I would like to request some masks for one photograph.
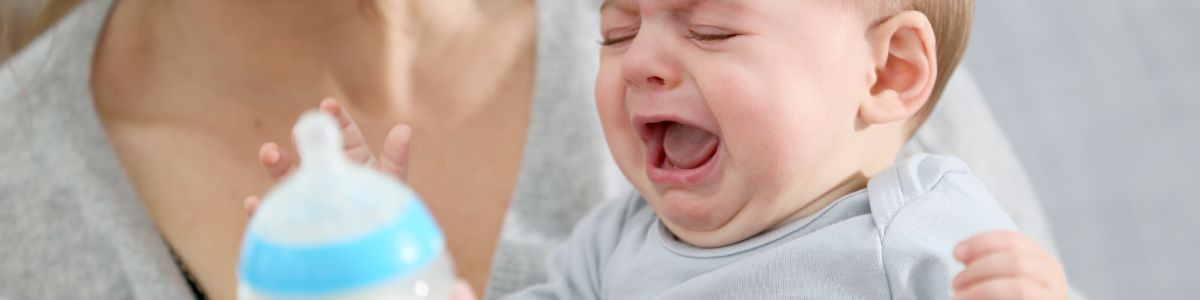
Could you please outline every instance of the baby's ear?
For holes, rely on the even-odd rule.
[[[868,41],[875,69],[870,75],[870,95],[860,107],[860,115],[868,124],[883,124],[907,119],[920,111],[927,101],[936,82],[937,64],[935,38],[932,26],[925,15],[916,11],[907,11],[896,15],[868,29]]]

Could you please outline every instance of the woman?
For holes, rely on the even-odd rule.
[[[548,250],[565,238],[573,224],[593,203],[632,192],[608,159],[590,99],[596,61],[597,1],[459,0],[362,1],[98,0],[84,2],[11,61],[0,79],[0,128],[8,139],[0,143],[0,186],[6,195],[1,202],[0,292],[19,298],[131,298],[174,299],[201,295],[221,299],[232,298],[237,284],[234,271],[239,241],[246,219],[240,198],[263,193],[271,185],[253,152],[263,141],[276,141],[289,150],[288,129],[297,116],[328,96],[337,98],[358,123],[369,149],[385,149],[384,140],[396,123],[412,126],[406,176],[443,225],[459,274],[477,291],[494,298],[542,279],[541,262]]]

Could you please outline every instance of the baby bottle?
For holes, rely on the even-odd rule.
[[[455,279],[452,263],[445,250],[443,234],[425,207],[412,190],[391,176],[347,161],[339,126],[334,118],[324,113],[310,112],[302,116],[292,131],[302,161],[298,169],[267,195],[250,222],[245,233],[237,272],[239,280],[238,299],[449,299]]]

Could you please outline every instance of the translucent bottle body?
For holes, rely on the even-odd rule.
[[[444,237],[429,212],[412,190],[394,178],[377,171],[348,162],[345,157],[338,125],[332,117],[318,113],[308,113],[298,122],[294,131],[302,162],[301,166],[266,196],[247,227],[238,269],[240,299],[448,299],[455,280],[452,263],[445,251]]]

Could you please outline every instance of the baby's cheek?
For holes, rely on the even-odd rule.
[[[629,180],[637,182],[638,173],[633,171],[640,168],[643,159],[637,137],[630,123],[627,109],[624,101],[625,87],[619,77],[606,77],[603,67],[596,81],[596,90],[595,94],[598,113],[605,138],[612,155],[620,168]]]
[[[619,77],[615,78],[611,76],[613,72],[610,68],[602,68],[595,82],[595,99],[600,119],[604,130],[608,132],[621,129],[620,126],[627,117],[626,109],[624,103],[624,93],[625,89],[621,82]]]
[[[733,158],[737,168],[747,176],[755,180],[762,180],[777,177],[786,172],[785,167],[791,164],[791,160],[796,159],[796,153],[804,148],[804,132],[798,132],[796,128],[789,123],[797,123],[802,121],[792,118],[779,118],[780,112],[757,112],[745,107],[729,109],[730,113],[741,112],[739,115],[730,114],[729,122],[723,122],[725,144]]]

